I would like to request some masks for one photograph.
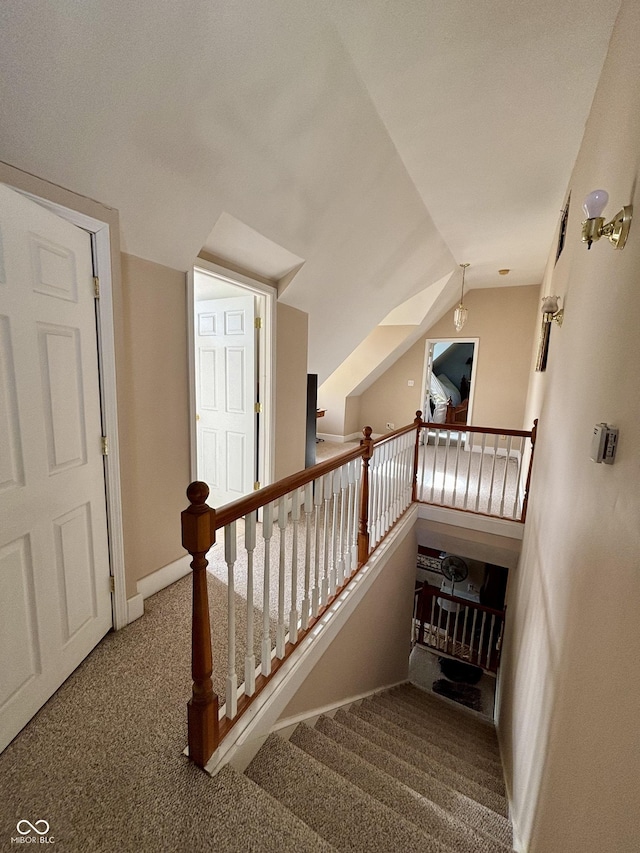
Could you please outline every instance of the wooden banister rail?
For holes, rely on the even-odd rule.
[[[339,468],[348,461],[362,457],[366,451],[363,438],[361,445],[344,453],[282,479],[247,496],[225,505],[216,511],[215,530],[219,529],[276,500]]]
[[[493,450],[497,455],[500,436],[519,437],[517,456],[522,461],[523,441],[530,436],[534,445],[537,421],[532,432],[476,427],[438,425],[424,422],[418,410],[414,422],[373,440],[371,427],[365,427],[359,446],[215,510],[206,504],[209,488],[202,482],[191,483],[187,491],[190,506],[182,513],[182,543],[191,556],[193,596],[192,649],[192,696],[188,703],[189,758],[203,768],[222,740],[264,687],[380,545],[412,503],[424,499],[427,445],[439,452],[457,448],[458,457],[466,433],[481,433],[483,455],[486,435],[493,435]],[[220,698],[213,692],[211,634],[207,580],[207,554],[216,541],[216,530],[224,529],[230,608],[233,604],[234,574],[237,557],[236,522],[243,518],[248,586],[253,584],[253,556],[256,549],[256,524],[262,540],[264,554],[261,661],[258,670],[253,652],[253,621],[247,618],[248,634],[244,684],[238,689],[234,656],[235,640],[233,612],[229,616],[227,688],[223,720],[220,716]],[[278,615],[275,647],[269,635],[269,556],[276,517],[279,546],[278,571]],[[505,614],[434,589],[420,595],[448,600],[480,612],[481,619],[501,620]],[[284,585],[291,594],[289,619],[284,619]],[[284,538],[288,523],[292,545],[289,565]],[[531,479],[531,463],[527,478],[522,521]],[[253,613],[253,593],[247,592],[248,614]],[[506,453],[509,458],[512,438],[506,439]],[[302,544],[297,534],[300,527],[305,538]],[[299,596],[299,578],[305,590]],[[259,523],[256,511],[264,511]],[[303,553],[298,564],[299,544]]]

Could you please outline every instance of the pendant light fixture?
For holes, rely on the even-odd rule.
[[[461,331],[466,321],[468,313],[468,309],[463,305],[465,274],[466,268],[471,265],[468,263],[459,264],[462,269],[462,282],[460,303],[454,312],[454,325],[457,332]]]

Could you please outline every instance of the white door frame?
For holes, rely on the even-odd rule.
[[[128,614],[123,537],[122,508],[117,415],[114,320],[113,307],[113,285],[111,259],[110,226],[105,222],[31,193],[5,182],[10,187],[53,213],[88,232],[91,238],[95,269],[94,273],[100,280],[100,298],[96,300],[97,332],[100,383],[101,413],[104,433],[108,438],[108,455],[104,457],[106,507],[107,511],[110,567],[115,589],[112,595],[113,615],[113,626],[117,630],[128,625]]]
[[[455,337],[433,337],[425,339],[425,350],[423,367],[421,408],[423,407],[426,399],[429,361],[429,352],[431,345],[438,343],[450,342],[455,343],[469,343],[474,344],[474,353],[469,394],[469,401],[467,419],[467,425],[471,425],[475,388],[476,377],[477,373],[476,368],[479,349],[479,337],[460,338]],[[423,420],[426,420],[427,412],[423,412]]]
[[[197,479],[197,440],[195,374],[195,297],[194,270],[198,269],[211,274],[231,285],[249,290],[264,297],[264,316],[262,316],[262,332],[259,345],[259,373],[257,377],[260,387],[260,397],[262,405],[260,428],[258,439],[258,473],[261,486],[269,485],[273,480],[275,433],[274,429],[275,395],[275,334],[277,289],[203,259],[197,259],[187,275],[187,306],[189,365],[189,402],[191,461],[191,481]]]

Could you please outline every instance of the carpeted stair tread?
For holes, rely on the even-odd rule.
[[[386,702],[393,706],[395,711],[413,725],[418,726],[428,736],[447,743],[447,749],[449,744],[464,744],[464,749],[472,748],[476,756],[501,767],[500,755],[497,740],[490,741],[477,737],[462,726],[456,724],[456,720],[447,722],[432,714],[421,711],[414,706],[397,697],[385,693],[376,695],[376,700]]]
[[[486,740],[491,743],[496,743],[497,739],[494,726],[491,722],[480,717],[475,713],[452,701],[440,696],[435,695],[410,683],[405,683],[389,690],[389,695],[412,705],[421,712],[436,716],[441,719],[443,723],[448,723],[455,719],[457,725],[462,725],[477,737]]]
[[[200,800],[200,804],[208,802],[213,805],[208,822],[208,831],[202,836],[202,846],[193,846],[191,841],[188,845],[190,850],[209,850],[212,844],[216,849],[236,853],[314,853],[336,853],[336,849],[279,803],[258,785],[245,776],[226,766],[212,779],[207,780],[208,800]],[[198,773],[205,780],[204,774]]]
[[[415,767],[369,739],[356,729],[361,721],[351,718],[352,726],[346,725],[340,721],[340,714],[333,718],[321,716],[316,724],[316,729],[337,742],[342,747],[354,753],[365,761],[401,782],[413,790],[431,800],[456,818],[496,839],[510,850],[512,842],[511,828],[506,818],[460,792],[449,787],[440,779]]]
[[[351,708],[350,713],[361,716],[369,722],[387,732],[419,754],[427,758],[439,766],[457,774],[498,795],[504,797],[505,791],[503,780],[476,767],[471,762],[457,757],[411,733],[403,726],[402,719],[392,712],[366,699],[362,704]]]
[[[291,736],[290,741],[364,791],[413,823],[422,831],[457,853],[504,853],[505,848],[497,842],[475,831],[462,821],[456,819],[446,811],[386,773],[378,769],[323,734],[320,730],[300,724]]]
[[[453,853],[449,848],[430,838],[411,823],[291,743],[271,734],[244,773],[338,850],[348,852],[386,853],[393,849],[418,850],[428,853]]]
[[[414,749],[401,739],[384,729],[384,720],[382,726],[374,724],[382,719],[371,713],[374,723],[364,718],[368,712],[356,713],[357,709],[353,708],[348,712],[340,710],[336,712],[335,719],[354,729],[371,741],[419,769],[440,779],[447,786],[462,793],[501,815],[507,817],[507,807],[505,798],[443,765],[439,764],[427,755]]]
[[[363,705],[369,709],[374,710],[394,722],[409,734],[417,737],[429,746],[435,757],[441,754],[443,763],[448,763],[445,756],[450,755],[458,761],[468,764],[498,781],[499,787],[494,789],[504,794],[502,767],[498,755],[489,758],[477,750],[474,743],[469,740],[462,731],[458,740],[437,736],[421,724],[409,719],[398,710],[396,703],[384,696],[373,696]]]

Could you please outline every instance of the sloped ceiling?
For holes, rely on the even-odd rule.
[[[228,216],[303,263],[280,298],[310,314],[310,369],[324,380],[391,310],[451,272],[462,261],[470,261],[469,287],[526,284],[539,281],[619,3],[595,4],[590,0],[541,0],[533,5],[504,0],[471,3],[466,0],[254,0],[169,2],[165,0],[27,0],[0,6],[0,160],[119,209],[124,251],[185,271],[220,223]],[[445,296],[454,301],[458,285],[453,275]],[[514,270],[505,282],[496,280],[499,266]]]

